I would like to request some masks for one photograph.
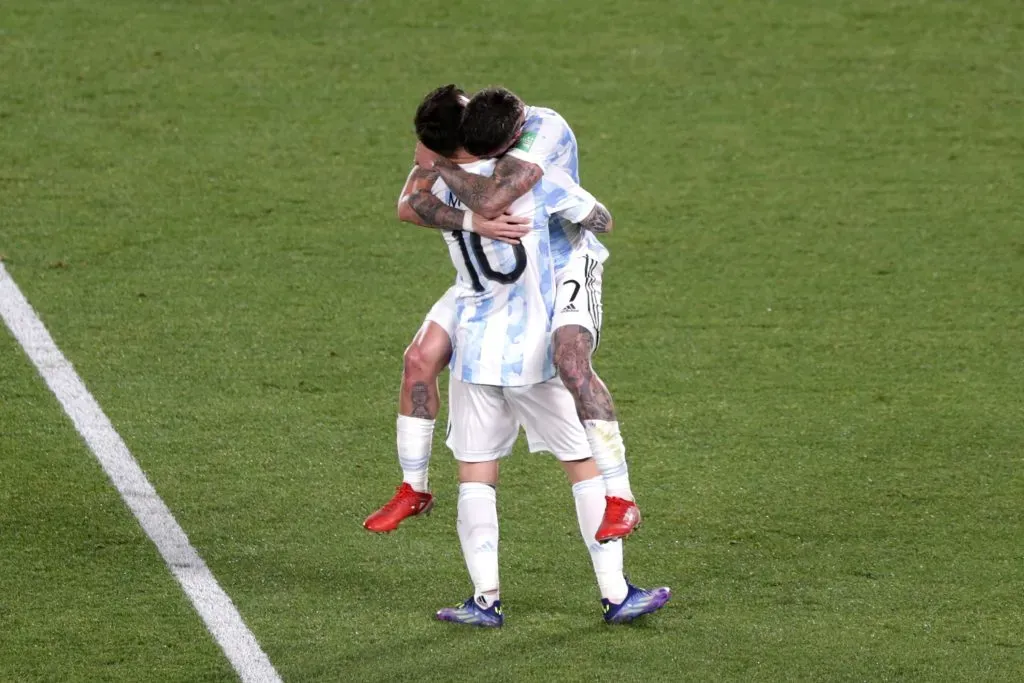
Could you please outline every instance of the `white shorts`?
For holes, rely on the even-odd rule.
[[[602,318],[602,286],[603,264],[592,256],[584,253],[572,256],[569,262],[556,276],[556,288],[555,311],[552,322],[552,330],[569,325],[577,325],[589,331],[593,341],[593,351],[599,346]]]
[[[562,461],[575,461],[592,457],[585,431],[579,421],[572,396],[557,377],[540,384],[516,387],[469,384],[453,377],[449,381],[449,415],[447,444],[457,460],[465,462],[487,462],[508,456],[519,434],[520,426],[525,426],[530,452],[549,451]]]
[[[450,340],[454,340],[455,331],[458,325],[458,321],[456,303],[457,299],[456,294],[456,288],[453,284],[432,307],[425,318],[425,322],[433,322],[440,326],[447,333]]]

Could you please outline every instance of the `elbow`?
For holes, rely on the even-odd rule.
[[[403,201],[398,204],[397,215],[398,221],[405,222],[415,223],[417,218],[416,214],[413,208],[410,206],[408,201]]]

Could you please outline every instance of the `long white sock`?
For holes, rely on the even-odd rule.
[[[606,484],[602,478],[597,477],[576,483],[572,487],[581,535],[588,549],[602,597],[617,605],[626,597],[628,590],[623,571],[623,548],[622,541],[618,540],[602,544],[595,540],[596,533],[602,521],[605,509]]]
[[[462,483],[459,487],[457,528],[467,568],[474,586],[474,597],[482,607],[487,608],[499,597],[499,580],[498,547],[499,536],[495,489],[489,485],[481,483]]]
[[[617,421],[591,420],[584,420],[583,423],[593,456],[601,472],[607,487],[607,495],[614,496],[630,500],[634,499],[630,484],[624,444]]]
[[[397,419],[397,446],[399,463],[403,473],[403,481],[407,483],[415,490],[419,492],[428,492],[428,470],[431,453],[435,420],[399,415]]]

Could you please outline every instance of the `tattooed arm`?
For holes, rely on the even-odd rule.
[[[420,220],[416,224],[450,230],[466,230],[464,223],[466,211],[453,208],[441,201],[429,191],[420,189],[410,195],[407,202]],[[494,219],[485,219],[477,215],[472,215],[472,231],[490,239],[517,245],[521,238],[530,232],[530,218],[507,215],[502,215]]]
[[[419,220],[411,221],[420,225],[450,230],[462,230],[465,212],[449,206],[443,202],[428,189],[418,189],[408,197],[407,203]]]
[[[437,172],[418,166],[414,166],[408,177],[400,196],[397,207],[397,216],[400,221],[408,222],[425,227],[434,227],[425,223],[409,203],[411,196],[420,191],[424,191],[429,194],[431,188],[438,177]],[[435,197],[440,204],[441,202]]]
[[[446,159],[437,159],[434,164],[434,170],[438,172],[455,195],[471,210],[475,213],[489,219],[497,218],[517,199],[533,187],[543,177],[543,171],[540,166],[509,156],[504,156],[497,163],[491,178],[470,173],[462,169],[456,164]]]
[[[437,172],[416,166],[410,174],[398,202],[398,220],[425,227],[452,230],[463,230],[466,212],[449,206],[434,194],[431,189],[438,176]],[[522,217],[503,215],[491,220],[474,215],[472,219],[473,231],[484,237],[517,245],[520,239],[530,231],[529,219]]]
[[[613,218],[604,205],[598,202],[588,216],[579,223],[580,227],[595,233],[607,233],[611,232],[614,224]]]

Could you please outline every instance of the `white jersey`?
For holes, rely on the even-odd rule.
[[[576,184],[580,183],[578,169],[578,148],[575,136],[565,119],[552,109],[531,106],[526,108],[523,131],[517,143],[506,154],[515,158],[540,166],[546,175],[551,169],[559,169],[567,174]],[[579,228],[578,223],[559,217],[553,220],[550,228],[552,257],[556,272],[562,272],[574,251],[583,250],[591,257],[602,263],[608,258],[608,252],[593,233]]]
[[[531,230],[516,246],[461,231],[443,231],[456,272],[456,308],[458,323],[453,336],[453,352],[450,364],[451,375],[466,383],[502,386],[524,386],[546,381],[556,375],[550,348],[551,323],[555,299],[555,277],[550,243],[549,222],[555,215],[577,222],[587,217],[597,200],[562,171],[555,168],[508,209],[511,214],[532,219]],[[454,208],[465,208],[441,179],[433,187],[433,193]],[[482,175],[491,175],[495,160],[482,160],[462,166],[465,170]]]

